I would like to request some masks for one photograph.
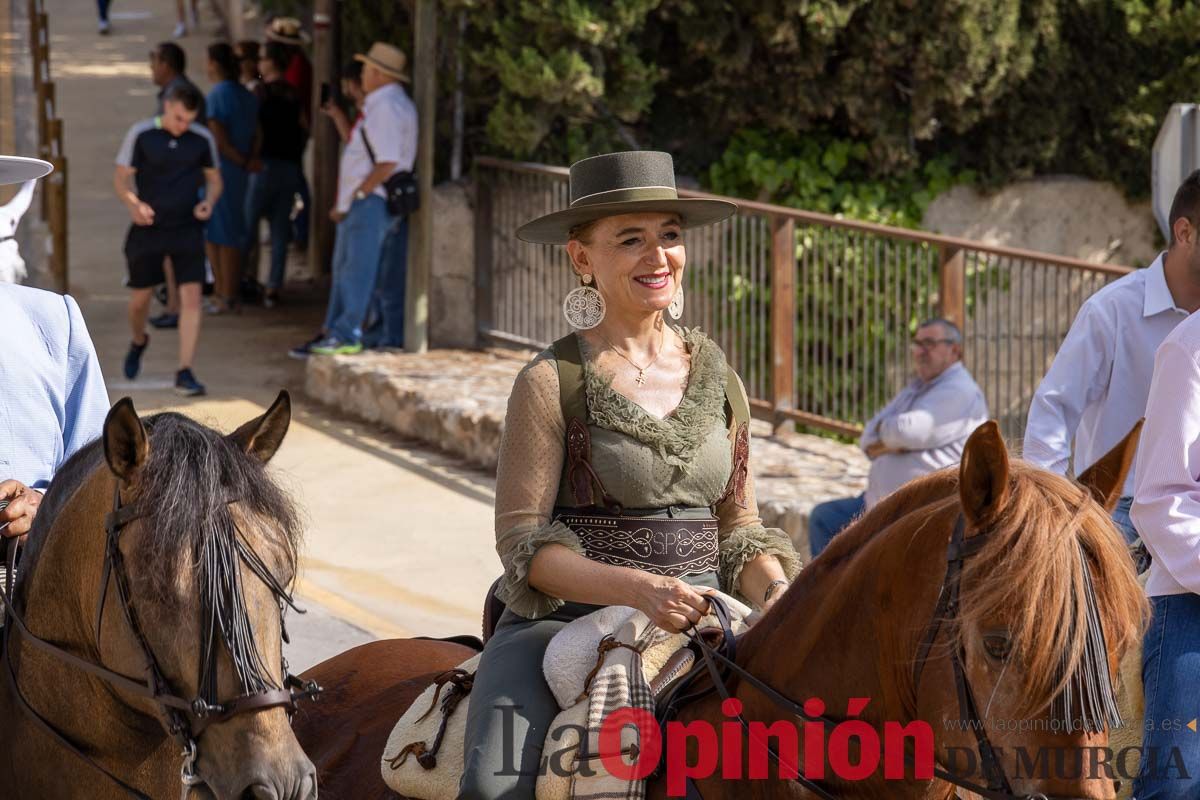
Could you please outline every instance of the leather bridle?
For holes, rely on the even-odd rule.
[[[732,634],[730,611],[718,597],[709,596],[710,609],[720,623],[723,631],[717,647],[710,645],[694,627],[688,633],[692,645],[700,654],[706,670],[695,669],[679,681],[658,704],[656,716],[661,727],[683,706],[716,690],[724,701],[732,697],[727,682],[735,676],[757,689],[777,708],[809,722],[837,726],[842,720],[807,713],[802,705],[755,676],[736,663],[736,637]],[[1019,795],[1014,793],[998,756],[988,737],[963,666],[963,653],[955,646],[951,655],[961,715],[974,732],[986,783],[986,787],[934,764],[933,776],[990,800],[1053,800],[1042,793]],[[981,532],[967,539],[965,535],[965,519],[960,513],[947,548],[947,567],[936,606],[922,638],[913,674],[914,692],[918,688],[923,669],[944,619],[953,619],[957,613],[962,569],[964,560],[978,552],[987,541],[987,532]],[[837,800],[830,791],[802,774],[799,764],[788,764],[799,772],[793,780],[823,800]],[[689,777],[686,782],[686,800],[701,800],[701,793]],[[775,746],[768,740],[765,745],[770,758],[779,766],[781,758]],[[692,688],[701,675],[707,675],[712,686],[696,689]],[[740,713],[737,718],[745,732],[750,735],[749,723]],[[905,754],[906,763],[912,764],[912,757]]]
[[[117,776],[89,756],[32,707],[20,689],[12,654],[13,624],[20,630],[23,640],[57,660],[129,694],[147,698],[158,706],[166,732],[180,744],[183,760],[180,777],[182,794],[186,797],[190,788],[205,782],[194,769],[198,758],[197,740],[208,726],[219,724],[235,716],[283,706],[292,714],[298,700],[317,698],[322,688],[313,681],[303,681],[289,671],[286,659],[282,659],[282,685],[219,702],[205,695],[203,686],[215,686],[215,648],[211,648],[211,657],[199,666],[201,693],[189,701],[173,690],[145,636],[131,596],[129,578],[119,544],[121,531],[129,524],[148,515],[136,506],[122,506],[119,483],[114,492],[113,510],[106,518],[106,550],[95,624],[96,646],[99,651],[104,610],[110,581],[115,588],[119,606],[142,655],[145,679],[141,681],[87,660],[33,634],[14,605],[12,583],[16,562],[17,538],[6,539],[7,578],[0,591],[5,607],[6,624],[3,629],[4,657],[9,683],[22,709],[46,733],[68,751],[97,770],[131,796],[141,800],[153,800]],[[291,594],[273,577],[262,560],[239,537],[237,551],[241,561],[270,589],[279,602],[282,642],[289,640],[282,621],[285,607],[304,613],[295,606]]]

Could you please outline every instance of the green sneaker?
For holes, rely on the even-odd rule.
[[[351,355],[359,353],[364,349],[360,341],[355,343],[344,342],[334,337],[327,337],[312,346],[309,352],[315,355]]]

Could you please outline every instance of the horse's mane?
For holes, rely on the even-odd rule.
[[[1014,459],[1009,468],[1009,499],[981,527],[989,532],[984,547],[965,561],[961,581],[958,632],[988,627],[988,621],[1006,620],[1014,657],[1021,658],[1022,668],[1008,674],[1023,681],[1020,692],[1025,704],[1013,712],[1032,718],[1062,701],[1081,674],[1101,666],[1087,660],[1088,638],[1097,626],[1087,624],[1089,591],[1094,595],[1108,649],[1121,654],[1142,635],[1150,609],[1137,581],[1130,556],[1110,517],[1081,485]],[[789,591],[774,611],[746,633],[747,647],[770,641],[786,621],[804,613],[793,604],[812,602],[815,596],[804,585],[856,564],[867,565],[856,558],[872,540],[887,535],[901,536],[910,543],[935,523],[944,534],[927,556],[942,561],[959,507],[958,470],[951,467],[914,480],[877,504],[832,540],[825,552],[801,573],[796,591]]]
[[[168,607],[178,603],[176,580],[183,570],[193,572],[198,589],[217,612],[221,636],[225,639],[248,690],[255,691],[261,661],[245,628],[246,613],[237,566],[240,558],[258,558],[244,532],[239,530],[229,504],[236,499],[243,513],[272,523],[257,526],[257,532],[285,555],[289,577],[295,574],[302,528],[297,506],[268,474],[263,463],[247,454],[229,438],[178,413],[160,413],[141,420],[148,434],[149,454],[136,479],[136,497],[132,500],[146,515],[140,519],[144,534],[139,546],[125,557],[140,577],[137,590],[154,594],[143,598]],[[49,540],[55,520],[73,495],[99,468],[108,471],[99,439],[79,451],[58,471],[47,492],[22,557],[18,590],[25,589]],[[104,537],[103,517],[99,517],[93,536]],[[17,602],[23,604],[23,591],[19,591]]]

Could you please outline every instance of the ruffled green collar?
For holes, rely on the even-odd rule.
[[[633,401],[612,388],[612,375],[596,370],[590,357],[583,358],[584,384],[591,424],[625,434],[655,449],[665,462],[688,472],[694,461],[694,454],[707,439],[719,421],[723,426],[727,372],[725,356],[719,347],[697,328],[674,328],[683,340],[691,356],[691,365],[687,384],[681,401],[673,412],[663,419],[655,417]],[[585,339],[579,337],[584,354],[589,349]]]

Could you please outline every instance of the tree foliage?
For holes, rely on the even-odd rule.
[[[982,181],[996,183],[1041,172],[1070,173],[1117,181],[1135,196],[1149,189],[1149,150],[1169,103],[1190,100],[1199,55],[1193,33],[1200,28],[1200,0],[442,0],[439,4],[439,144],[446,145],[456,84],[457,61],[462,60],[466,151],[562,163],[593,153],[640,146],[672,151],[682,172],[714,179],[714,186],[736,184],[740,193],[801,198],[858,215],[878,206],[842,184],[868,184],[901,193],[915,179],[913,191],[938,183],[927,169],[961,175],[963,169]],[[388,39],[411,51],[410,3],[342,0],[343,52],[350,54],[375,39]],[[831,158],[848,164],[844,176],[827,185],[835,170],[809,177],[801,168]],[[794,169],[785,181],[759,168],[767,161]],[[266,10],[294,10],[304,0],[265,0]],[[830,192],[814,199],[804,181],[812,177]],[[743,178],[758,174],[760,183],[748,186]]]

